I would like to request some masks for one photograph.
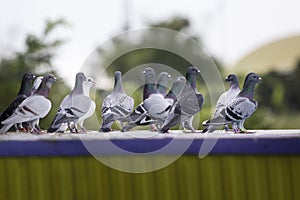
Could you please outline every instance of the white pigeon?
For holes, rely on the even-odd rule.
[[[261,82],[262,80],[256,73],[250,73],[246,76],[243,88],[239,94],[233,99],[231,103],[230,103],[220,111],[220,113],[218,117],[213,118],[206,123],[208,127],[201,132],[213,132],[217,127],[222,126],[228,124],[233,124],[233,132],[246,132],[246,129],[243,127],[241,127],[241,122],[250,117],[256,110],[258,105],[254,98],[254,92],[256,84]]]
[[[115,80],[114,87],[112,93],[105,98],[102,105],[102,123],[99,132],[107,132],[111,131],[111,127],[112,125],[115,121],[119,121],[123,129],[123,123],[125,119],[132,111],[134,106],[134,102],[133,98],[127,95],[124,91],[121,77],[122,75],[120,71],[116,71],[115,74]]]
[[[56,83],[56,77],[51,74],[47,74],[43,79],[43,80],[35,94],[32,95],[25,99],[18,107],[13,114],[13,115],[1,123],[5,126],[1,127],[0,133],[4,133],[9,130],[9,128],[13,125],[17,123],[21,123],[31,121],[38,119],[43,118],[47,115],[51,108],[51,101],[47,99],[50,89],[55,81]],[[33,133],[42,133],[34,127],[31,127]]]
[[[86,131],[83,125],[84,121],[85,120],[92,116],[94,113],[96,106],[95,102],[90,98],[90,91],[91,87],[95,87],[95,81],[90,77],[88,77],[86,82],[85,80],[83,83],[83,92],[84,96],[89,97],[91,102],[90,107],[87,113],[78,119],[77,125],[81,128],[83,132],[87,132]]]
[[[75,124],[78,122],[79,118],[83,116],[89,111],[91,103],[92,103],[89,97],[83,95],[83,82],[87,80],[86,76],[81,72],[80,72],[76,74],[76,76],[75,84],[74,88],[69,95],[68,95],[64,98],[52,123],[48,130],[48,133],[59,132],[63,132],[65,131],[67,127],[69,127],[71,132],[78,132],[77,127],[76,129]]]

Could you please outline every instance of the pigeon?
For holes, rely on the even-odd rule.
[[[192,125],[193,121],[193,116],[199,112],[200,112],[204,102],[204,99],[202,94],[198,93],[196,86],[196,76],[200,75],[200,71],[196,66],[192,66],[188,68],[186,75],[186,85],[183,90],[182,93],[181,101],[179,104],[183,103],[182,104],[177,106],[178,110],[180,106],[184,108],[188,108],[190,106],[186,103],[191,101],[190,109],[192,110],[190,111],[180,113],[182,114],[181,119],[181,125],[184,129],[185,130],[187,129],[191,131],[191,132],[195,132],[195,130]],[[182,119],[186,119],[184,120],[182,122]],[[187,95],[191,95],[190,97]]]
[[[91,99],[90,98],[91,104],[89,110],[86,114],[79,118],[78,122],[77,123],[80,127],[83,132],[86,132],[86,130],[83,125],[85,119],[86,119],[92,116],[94,113],[96,106],[95,102]],[[91,98],[90,97],[90,91],[91,87],[95,87],[95,81],[90,77],[89,77],[86,79],[88,80],[83,82],[83,92],[84,96]]]
[[[255,86],[262,81],[261,77],[254,73],[250,73],[246,76],[242,90],[239,93],[228,105],[221,110],[219,116],[212,118],[207,125],[208,127],[201,132],[213,132],[217,127],[222,126],[228,124],[233,124],[233,132],[246,132],[246,129],[243,127],[241,122],[248,118],[256,111],[258,104],[256,100],[254,100],[254,94]]]
[[[134,102],[133,98],[127,95],[124,91],[121,78],[122,75],[120,71],[116,71],[115,74],[115,80],[114,87],[112,93],[105,98],[102,105],[102,124],[99,130],[99,132],[107,132],[111,131],[111,127],[114,121],[119,121],[123,129],[123,123],[128,115],[132,112],[134,106]]]
[[[86,76],[81,72],[80,72],[76,74],[76,77],[75,84],[74,88],[69,95],[66,96],[61,103],[54,119],[47,131],[50,133],[59,132],[63,132],[69,127],[70,131],[78,133],[78,131],[75,125],[78,121],[80,117],[84,116],[89,110],[92,102],[91,101],[89,97],[83,95],[83,82],[87,80]]]
[[[13,101],[1,114],[0,118],[0,122],[4,121],[12,115],[17,107],[29,96],[31,95],[31,87],[35,76],[30,73],[25,73],[22,78],[22,80],[20,88],[18,93],[16,97]]]
[[[39,119],[34,120],[29,122],[23,122],[22,124],[18,124],[19,130],[21,130],[23,132],[29,132],[31,131],[31,127],[35,127],[37,130],[42,131],[39,125]],[[43,78],[42,76],[37,76],[39,77],[36,77],[33,83],[33,85],[31,89],[31,95],[33,95],[38,89],[41,83]]]
[[[183,79],[184,81],[178,82],[177,86],[175,81],[174,86],[171,88],[176,87],[177,93],[176,97],[177,96],[179,95],[178,100],[176,99],[170,111],[159,132],[163,133],[167,133],[170,128],[179,124],[187,120],[189,120],[197,113],[201,110],[203,103],[203,96],[200,94],[195,92],[195,91],[192,87],[188,87],[189,83],[186,83],[185,84],[185,79]],[[190,129],[194,132],[196,131],[192,128]]]
[[[148,67],[144,69],[145,82],[143,96],[144,101],[128,116],[127,120],[130,119],[130,120],[122,130],[123,132],[127,131],[136,126],[143,126],[151,124],[157,122],[160,127],[167,116],[168,112],[172,105],[165,99],[163,95],[158,92],[155,82],[155,72],[152,68]]]
[[[17,123],[27,122],[41,118],[43,118],[47,115],[51,108],[51,101],[47,99],[50,90],[52,86],[56,81],[56,77],[52,74],[48,74],[44,76],[43,80],[35,94],[32,95],[27,98],[19,105],[11,116],[2,122],[4,126],[0,129],[0,133],[4,133],[8,131],[10,127]],[[31,127],[33,133],[42,133],[34,127]]]
[[[220,112],[230,103],[231,103],[234,98],[239,94],[240,90],[238,78],[236,75],[232,74],[231,74],[226,77],[225,81],[230,83],[230,85],[229,89],[225,92],[221,94],[216,104],[216,109],[213,115],[213,118],[216,118],[220,116]],[[209,120],[207,120],[202,123],[203,126],[207,126],[206,123],[209,123]],[[228,126],[226,125],[224,126],[226,126],[225,130],[228,130]]]
[[[168,90],[167,86],[168,82],[171,78],[171,75],[166,72],[161,72],[157,77],[156,84],[156,88],[158,92],[159,93],[163,95],[164,97],[167,93],[167,88]],[[155,121],[154,123],[150,124],[150,127],[151,131],[157,131],[158,129],[159,123],[158,125]],[[146,117],[148,117],[147,115]]]
[[[156,82],[156,86],[158,93],[162,94],[164,97],[167,93],[167,86],[168,82],[171,78],[171,75],[166,72],[161,72],[158,76]]]

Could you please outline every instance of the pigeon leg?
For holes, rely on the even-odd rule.
[[[194,133],[196,132],[194,128],[193,127],[192,122],[193,124],[193,117],[192,117],[188,118],[188,119],[184,121],[184,125],[183,128],[184,128],[183,131],[185,132],[189,132],[186,130],[189,130]]]
[[[151,131],[156,132],[158,129],[156,125],[155,124],[151,124],[150,127]]]

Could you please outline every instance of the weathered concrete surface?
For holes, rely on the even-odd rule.
[[[213,133],[204,133],[206,134],[198,133],[185,133],[181,131],[176,130],[166,134],[162,134],[145,130],[136,130],[132,131],[126,132],[115,131],[108,133],[100,133],[96,131],[90,131],[86,133],[82,134],[74,134],[66,133],[62,134],[60,133],[50,134],[36,135],[25,133],[21,133],[11,132],[4,134],[0,134],[0,141],[14,140],[21,141],[49,140],[96,140],[119,139],[153,139],[168,138],[189,139],[193,138],[197,139],[214,138],[232,138],[239,139],[246,138],[244,139],[267,138],[291,138],[300,137],[300,130],[250,130],[254,133],[240,134],[236,134],[232,132],[216,131]]]

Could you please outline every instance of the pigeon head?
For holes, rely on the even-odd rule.
[[[86,75],[85,77],[84,73],[80,72],[76,74],[76,82],[82,83],[87,80]]]
[[[180,77],[177,77],[172,87],[172,88],[177,95],[179,94],[185,85],[186,81],[186,79],[182,76],[178,76]]]
[[[187,73],[191,75],[198,76],[196,75],[200,75],[200,71],[196,66],[192,66],[188,68]]]
[[[52,74],[47,74],[47,75],[43,77],[43,81],[42,82],[44,81],[47,87],[51,88],[52,85],[57,82],[57,78]]]
[[[26,73],[23,75],[23,79],[29,80],[32,81],[35,79],[35,75],[34,75],[30,73]]]
[[[155,72],[152,68],[148,67],[143,71],[143,73],[145,77],[145,82],[148,83],[154,83],[155,81]]]
[[[186,81],[190,84],[193,89],[196,89],[196,76],[199,75],[200,75],[200,71],[196,66],[192,66],[188,68],[186,75]]]
[[[258,75],[252,72],[248,74],[245,79],[245,83],[248,82],[252,82],[256,84],[257,83],[258,83],[262,82],[262,78]]]
[[[19,90],[18,95],[24,95],[29,96],[31,93],[31,88],[34,78],[35,80],[35,75],[34,75],[30,73],[25,73],[22,78],[21,86]]]
[[[157,86],[156,86],[159,93],[165,95],[167,91],[167,86],[168,82],[171,78],[171,75],[166,72],[162,72],[158,75],[157,80]]]
[[[256,84],[261,82],[262,80],[262,78],[258,75],[252,72],[246,76],[244,83],[243,88],[239,95],[240,96],[248,97],[249,99],[253,99],[254,95],[255,86]]]
[[[49,92],[51,87],[52,87],[53,84],[57,82],[57,78],[53,75],[52,74],[48,74],[44,76],[40,85],[36,93],[40,95],[43,95],[44,97],[48,97]]]
[[[231,74],[227,76],[225,80],[225,81],[230,83],[230,87],[235,87],[235,88],[239,87],[239,83],[238,78],[235,74]]]

